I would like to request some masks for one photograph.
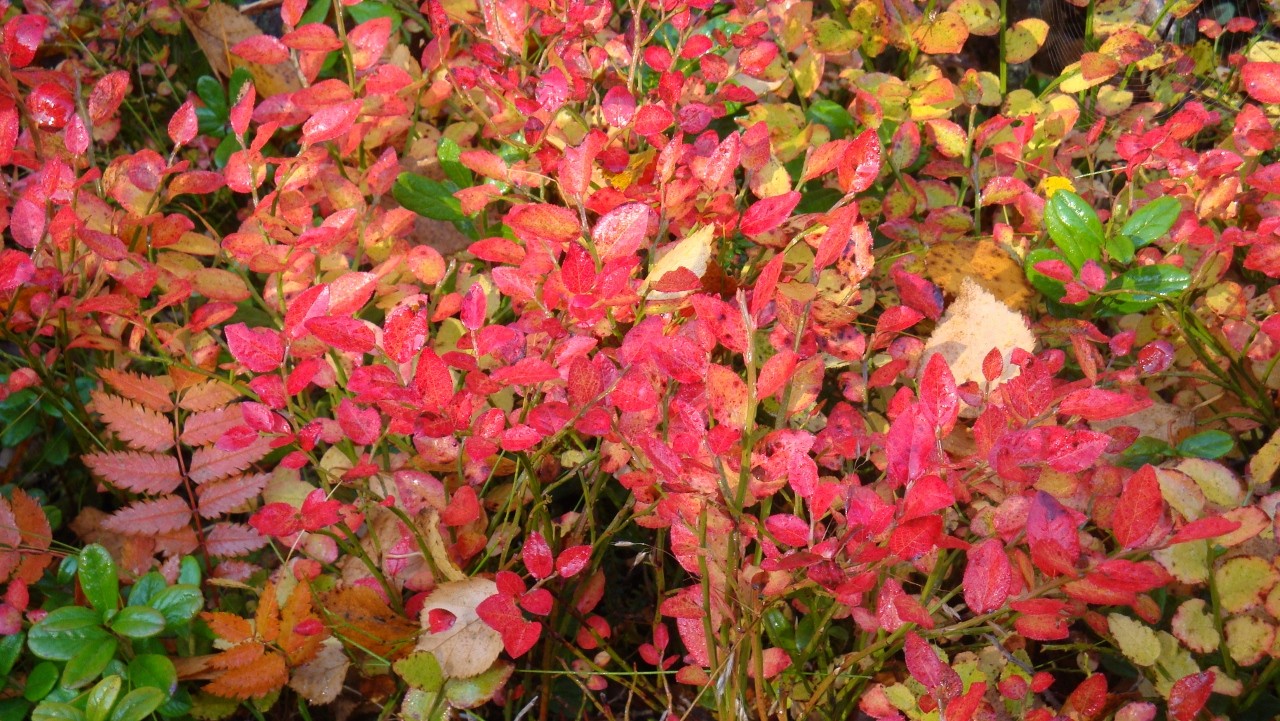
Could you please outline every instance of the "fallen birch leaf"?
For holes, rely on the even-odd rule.
[[[983,371],[983,361],[993,348],[998,349],[1004,361],[1003,374],[995,381],[997,385],[1017,375],[1019,368],[1010,362],[1013,350],[1019,348],[1032,353],[1037,343],[1023,316],[997,299],[971,278],[965,278],[955,301],[948,308],[927,342],[921,360],[922,368],[933,354],[941,354],[947,361],[957,384],[973,381],[983,388],[987,385]]]
[[[244,67],[250,72],[259,93],[264,97],[297,91],[302,88],[298,70],[292,59],[268,65],[248,61],[232,53],[231,49],[244,41],[262,36],[263,32],[252,20],[232,6],[218,2],[214,2],[202,11],[179,9],[186,24],[216,74],[226,79],[237,67]]]
[[[502,635],[479,618],[476,608],[486,599],[498,592],[495,581],[483,578],[471,578],[441,584],[427,598],[421,613],[422,630],[416,650],[431,652],[436,658],[446,678],[459,678],[475,676],[489,669],[497,659],[503,648]],[[447,624],[440,619],[453,616]]]

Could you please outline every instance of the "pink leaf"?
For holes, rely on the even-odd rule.
[[[596,251],[603,263],[615,259],[633,256],[641,247],[646,239],[649,223],[654,214],[650,208],[640,203],[627,203],[611,210],[602,216],[593,229],[592,236]]]
[[[990,539],[969,549],[963,584],[965,602],[974,613],[981,614],[996,610],[1003,606],[1012,587],[1012,568],[1001,541],[997,539]]]
[[[257,373],[267,373],[276,370],[284,360],[284,344],[278,332],[269,328],[249,328],[243,322],[225,327],[225,333],[230,351],[233,357],[251,371]]]
[[[740,229],[743,235],[754,238],[778,227],[787,219],[800,201],[801,197],[800,193],[793,191],[762,199],[757,201],[744,212],[740,224]]]
[[[554,572],[553,558],[551,550],[547,542],[540,533],[534,531],[528,535],[522,549],[522,556],[525,566],[534,578],[540,580],[547,578]]]
[[[557,572],[562,578],[568,578],[576,575],[586,568],[590,561],[592,547],[585,545],[579,545],[568,548],[561,552],[556,562]]]
[[[1272,62],[1250,62],[1245,64],[1241,72],[1244,87],[1249,96],[1260,102],[1268,104],[1280,103],[1280,63]]]
[[[29,255],[20,251],[6,248],[0,255],[0,292],[6,293],[11,292],[27,283],[34,277],[36,269]]]
[[[266,65],[273,65],[289,60],[289,49],[277,38],[269,35],[259,34],[240,41],[230,48],[231,53],[251,62]]]
[[[959,397],[955,379],[946,360],[941,353],[934,353],[930,357],[922,373],[919,383],[920,402],[926,418],[938,428],[942,436],[947,435],[954,426],[959,414]]]
[[[138,501],[116,512],[110,517],[103,521],[103,527],[115,533],[138,535],[155,535],[178,530],[187,526],[191,517],[191,510],[183,499],[173,496],[166,496],[159,499]]]
[[[321,109],[314,113],[303,125],[303,144],[312,145],[335,139],[347,133],[352,127],[362,107],[362,100],[353,100],[348,102],[332,105]]]
[[[168,134],[175,146],[183,146],[191,142],[196,136],[198,129],[197,118],[192,100],[187,100],[178,109],[171,118],[168,124]]]
[[[912,677],[926,688],[936,698],[943,701],[953,699],[960,695],[963,689],[963,683],[959,674],[946,663],[941,660],[935,650],[925,639],[913,632],[908,632],[905,644],[905,651],[907,667]]]

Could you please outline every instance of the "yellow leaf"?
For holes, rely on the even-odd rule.
[[[1250,666],[1257,663],[1267,656],[1275,639],[1276,630],[1273,625],[1262,619],[1252,616],[1237,616],[1227,620],[1224,629],[1226,636],[1226,648],[1232,659],[1241,666]]]
[[[652,267],[648,276],[642,285],[642,291],[656,284],[669,273],[682,269],[691,273],[697,278],[701,278],[706,274],[708,263],[711,261],[715,226],[707,225],[693,232],[665,252]],[[647,300],[668,300],[683,297],[689,292],[655,292],[647,293]]]
[[[974,241],[940,242],[930,247],[925,259],[927,277],[949,294],[958,296],[966,278],[970,278],[996,298],[1015,310],[1027,310],[1035,297],[1035,292],[1028,282],[1020,265],[992,239]]]
[[[1189,600],[1180,605],[1172,621],[1172,632],[1188,648],[1198,653],[1209,653],[1218,648],[1221,638],[1214,624],[1214,619],[1206,610],[1206,601],[1197,598]]]
[[[1050,176],[1043,179],[1039,185],[1039,189],[1046,199],[1052,198],[1054,194],[1060,190],[1065,190],[1075,192],[1076,189],[1071,179],[1061,176]]]
[[[1193,479],[1201,489],[1207,501],[1225,507],[1235,507],[1242,503],[1246,495],[1242,484],[1232,471],[1220,463],[1206,459],[1188,458],[1178,463],[1176,468]]]
[[[1155,631],[1144,623],[1118,613],[1113,613],[1108,616],[1108,627],[1122,653],[1138,666],[1153,666],[1161,656],[1160,642]]]
[[[1247,475],[1251,489],[1260,489],[1269,486],[1277,471],[1280,467],[1280,431],[1277,431],[1250,460],[1247,467]]]
[[[1207,581],[1209,577],[1208,558],[1208,543],[1202,540],[1177,544],[1165,549],[1158,549],[1151,554],[1169,573],[1181,582],[1194,585]]]
[[[1025,318],[992,295],[971,278],[966,278],[956,299],[948,309],[926,343],[921,361],[924,365],[935,352],[947,360],[958,385],[972,380],[984,388],[988,385],[982,368],[984,359],[992,349],[998,349],[1005,362],[1004,374],[995,382],[998,384],[1015,376],[1020,369],[1010,361],[1013,350],[1020,348],[1028,352],[1034,352],[1036,339],[1029,329]]]
[[[483,672],[492,666],[503,648],[501,634],[482,621],[476,612],[477,606],[487,598],[497,593],[497,584],[482,577],[440,584],[427,598],[421,613],[421,632],[416,650],[431,652],[436,658],[445,676],[452,678],[471,677]],[[444,611],[453,616],[451,625],[432,634],[432,611]]]
[[[1015,64],[1027,61],[1037,52],[1044,43],[1048,35],[1049,27],[1046,22],[1037,18],[1028,18],[1019,21],[1007,29],[1005,39],[1006,61]]]
[[[989,36],[996,35],[1000,29],[1000,13],[999,4],[994,0],[955,0],[948,9],[955,13],[963,19],[970,33],[982,36]]]
[[[929,54],[950,54],[959,53],[969,35],[969,29],[963,18],[957,13],[950,11],[944,11],[925,21],[913,31],[912,36],[921,52]]]
[[[1256,606],[1262,601],[1263,596],[1277,581],[1277,571],[1269,562],[1258,556],[1240,556],[1231,559],[1222,564],[1213,575],[1222,611],[1231,614],[1240,613]]]

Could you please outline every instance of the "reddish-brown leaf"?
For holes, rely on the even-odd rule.
[[[154,535],[177,530],[186,527],[191,518],[191,510],[184,499],[174,496],[167,496],[154,500],[141,500],[117,511],[103,522],[103,527],[112,532],[128,535]]]
[[[173,411],[174,405],[171,396],[173,389],[172,381],[168,377],[145,376],[125,371],[104,368],[98,371],[99,376],[119,394],[148,408],[163,413]]]
[[[225,451],[212,446],[203,446],[194,452],[189,468],[188,474],[193,482],[200,484],[241,472],[267,455],[271,449],[267,438],[259,438],[248,445],[235,451]]]
[[[259,474],[241,475],[206,483],[197,487],[198,509],[201,516],[205,518],[216,518],[243,507],[249,501],[257,497],[270,479],[270,474]]]
[[[132,451],[114,452],[97,452],[84,455],[81,460],[97,475],[118,488],[136,493],[161,494],[172,492],[183,481],[177,459],[173,455],[143,453]]]
[[[111,431],[119,438],[134,448],[145,451],[162,452],[172,448],[175,442],[173,423],[168,418],[156,411],[143,407],[121,397],[95,390],[91,392],[94,411],[98,413]]]
[[[243,700],[253,698],[262,698],[284,687],[288,679],[288,670],[284,657],[278,652],[272,651],[243,666],[227,671],[203,688],[207,693],[224,698]]]

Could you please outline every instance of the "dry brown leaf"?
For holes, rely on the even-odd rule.
[[[982,386],[987,386],[982,368],[984,359],[993,348],[998,348],[1005,361],[1004,373],[998,382],[1014,377],[1019,369],[1009,362],[1012,351],[1017,348],[1033,353],[1036,343],[1035,337],[1028,328],[1026,319],[1019,313],[1011,309],[971,279],[966,279],[962,284],[956,300],[950,305],[927,342],[920,361],[923,368],[933,354],[940,354],[946,359],[958,385],[972,380]]]
[[[336,639],[330,638],[323,643],[317,656],[299,667],[293,670],[288,685],[311,704],[322,705],[333,702],[341,692],[350,664],[350,660],[343,650],[342,644]]]
[[[223,77],[229,77],[233,70],[239,67],[245,67],[253,77],[258,93],[264,97],[282,93],[289,93],[302,89],[299,72],[292,59],[273,65],[263,65],[249,62],[230,53],[230,48],[248,38],[263,34],[262,30],[250,19],[232,6],[218,2],[214,2],[202,11],[179,9],[185,22],[215,73]]]
[[[959,241],[939,243],[930,247],[925,260],[927,277],[952,296],[959,294],[965,278],[971,278],[995,297],[1013,309],[1023,311],[1028,310],[1035,296],[1035,291],[1026,279],[1022,267],[992,239],[973,241]]]
[[[487,598],[497,593],[497,584],[493,581],[482,577],[440,584],[427,598],[421,613],[421,633],[416,650],[433,652],[445,677],[458,678],[474,676],[488,670],[497,659],[504,646],[501,634],[486,624],[476,613],[477,606]],[[429,617],[432,610],[443,610],[453,614],[454,621],[451,627],[436,633],[431,633]]]
[[[321,604],[328,614],[328,624],[336,634],[379,656],[386,657],[397,656],[403,651],[407,651],[410,642],[418,630],[416,623],[394,611],[377,592],[367,586],[349,586],[338,591],[325,594]]]

